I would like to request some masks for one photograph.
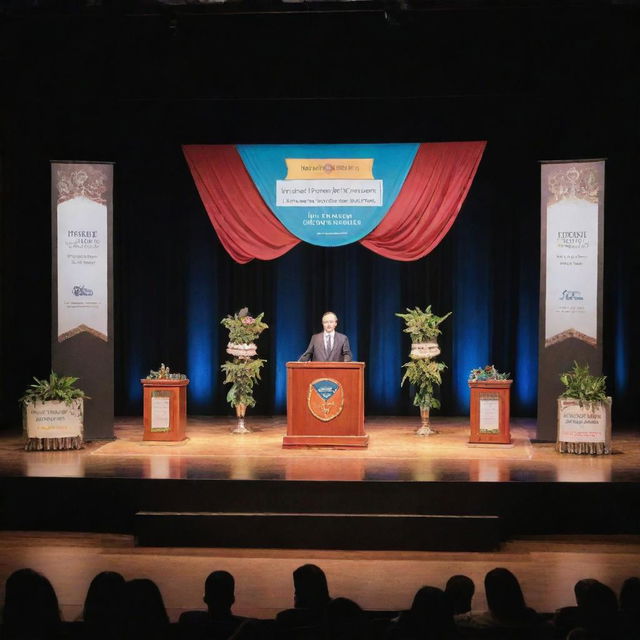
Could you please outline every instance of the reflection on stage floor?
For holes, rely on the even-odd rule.
[[[414,482],[637,482],[640,478],[640,436],[635,432],[614,433],[612,456],[582,456],[556,453],[553,443],[535,443],[535,422],[529,418],[512,420],[512,445],[468,445],[469,425],[465,418],[436,418],[433,423],[438,435],[421,437],[414,434],[419,422],[418,417],[372,417],[367,419],[366,430],[370,437],[369,448],[360,450],[311,449],[282,449],[282,438],[286,431],[286,417],[255,417],[247,420],[254,433],[243,435],[230,434],[235,419],[228,417],[193,417],[188,420],[187,441],[179,443],[156,443],[142,442],[142,418],[119,418],[115,423],[115,441],[87,443],[83,450],[62,452],[23,452],[21,437],[13,435],[0,438],[0,476],[73,477],[222,480],[253,480]]]

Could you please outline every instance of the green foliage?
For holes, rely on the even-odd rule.
[[[409,334],[414,343],[425,342],[429,340],[434,339],[442,333],[439,326],[443,321],[451,315],[451,312],[441,317],[431,312],[431,304],[423,311],[417,306],[413,309],[406,308],[407,314],[398,313],[394,314],[405,321],[406,327],[403,331]]]
[[[229,332],[229,342],[236,344],[249,344],[258,338],[261,333],[269,326],[262,321],[264,314],[263,312],[254,318],[249,314],[247,306],[232,316],[228,316],[222,319],[221,323]]]
[[[438,399],[433,396],[434,392],[434,386],[439,386],[441,383],[441,372],[446,368],[446,364],[427,359],[413,359],[403,365],[405,372],[401,382],[401,386],[407,381],[415,386],[415,395],[413,401],[414,405],[423,409],[430,408],[440,408],[440,403]]]
[[[441,385],[441,373],[447,366],[430,358],[420,358],[412,356],[411,360],[403,365],[405,371],[401,382],[401,386],[407,381],[414,386],[415,390],[413,404],[423,409],[440,407],[440,401],[434,397],[434,387]],[[441,333],[439,326],[444,320],[450,316],[451,312],[443,316],[438,316],[431,311],[431,304],[423,310],[417,306],[413,309],[406,308],[407,313],[395,313],[406,322],[404,332],[409,334],[413,343],[420,343],[435,340]]]
[[[186,374],[176,373],[171,373],[170,368],[163,363],[162,362],[160,368],[157,370],[150,370],[150,372],[147,376],[147,379],[158,379],[181,380],[186,380]]]
[[[61,401],[68,405],[78,398],[89,398],[82,390],[74,386],[78,379],[77,377],[67,376],[60,376],[52,371],[48,379],[44,379],[40,380],[34,377],[35,383],[29,386],[19,401],[25,405],[30,404],[34,404],[38,401],[42,402],[49,401]]]
[[[488,365],[483,368],[472,369],[469,376],[468,381],[471,382],[499,380],[510,380],[510,373],[502,373],[498,372],[494,365]]]
[[[560,380],[566,388],[560,397],[574,399],[578,400],[580,406],[608,402],[609,400],[606,394],[606,376],[594,376],[589,373],[589,365],[580,366],[575,360],[572,370],[564,373],[560,375]]]
[[[240,404],[251,408],[256,404],[253,394],[254,385],[260,380],[260,371],[266,360],[257,358],[243,357],[234,357],[233,361],[228,361],[220,366],[225,375],[224,384],[232,384],[227,395],[227,401],[233,408]],[[259,335],[269,326],[262,321],[264,312],[254,318],[249,313],[248,308],[246,306],[232,316],[228,316],[221,321],[222,325],[229,330],[229,342],[233,344],[249,344],[258,339]]]
[[[227,401],[232,407],[241,404],[251,407],[255,406],[255,400],[253,396],[253,388],[255,383],[260,380],[260,370],[266,361],[265,359],[234,358],[233,362],[229,361],[220,366],[225,375],[224,384],[232,384],[227,396]]]

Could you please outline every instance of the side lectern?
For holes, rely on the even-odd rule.
[[[328,447],[326,448],[366,448],[368,444],[368,436],[364,431],[364,362],[287,362],[287,433],[283,439],[283,448]]]
[[[188,379],[141,379],[144,393],[143,406],[144,441],[160,441],[173,442],[185,440],[186,420],[186,402]]]
[[[469,444],[511,444],[510,427],[510,391],[512,380],[488,380],[468,382],[471,391],[470,410],[470,435]]]

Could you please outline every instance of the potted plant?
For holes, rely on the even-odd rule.
[[[83,401],[89,397],[75,385],[79,378],[68,376],[60,376],[52,371],[48,379],[40,380],[34,377],[35,382],[28,387],[20,400],[23,406],[23,424],[26,438],[25,450],[55,450],[78,449],[83,448]]]
[[[174,381],[178,380],[180,381],[187,380],[186,375],[181,373],[172,373],[169,367],[162,363],[158,370],[151,369],[149,373],[146,378],[146,380],[169,380]]]
[[[253,394],[254,385],[260,380],[260,371],[266,360],[252,357],[258,353],[255,342],[268,325],[262,321],[263,313],[255,317],[250,315],[247,306],[232,316],[224,317],[221,323],[229,332],[229,340],[226,351],[235,358],[231,361],[226,362],[220,366],[225,375],[224,384],[232,384],[227,394],[227,401],[236,410],[237,424],[231,433],[250,433],[244,422],[247,407],[255,407],[255,400]]]
[[[571,370],[560,375],[560,379],[565,389],[558,399],[558,432],[556,448],[560,453],[589,454],[601,455],[610,453],[611,431],[611,409],[612,399],[606,393],[606,376],[591,376],[588,365],[581,366],[575,361]]]
[[[480,368],[472,369],[468,378],[468,384],[471,392],[470,405],[470,444],[511,444],[510,427],[510,389],[512,382],[509,373],[500,373],[493,364]]]
[[[411,353],[411,357],[420,358],[432,358],[440,354],[440,350],[437,342],[437,338],[441,333],[439,326],[444,320],[450,316],[452,311],[441,317],[431,312],[431,304],[423,311],[417,306],[413,309],[406,308],[406,314],[396,313],[396,315],[404,320],[406,326],[403,331],[409,334],[412,342]]]
[[[437,433],[430,425],[429,418],[431,408],[440,408],[440,401],[434,396],[435,390],[441,383],[441,373],[447,367],[444,363],[434,361],[435,357],[441,353],[436,339],[441,333],[439,326],[451,313],[439,317],[431,311],[430,305],[424,311],[417,307],[413,309],[406,309],[407,313],[395,313],[406,322],[404,332],[410,335],[412,344],[409,361],[402,366],[405,370],[401,383],[401,387],[407,381],[414,386],[415,392],[413,400],[414,406],[420,407],[421,425],[416,432],[417,435],[431,435]]]

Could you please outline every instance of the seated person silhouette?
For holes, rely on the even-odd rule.
[[[57,596],[51,584],[47,578],[28,567],[13,572],[6,580],[3,613],[3,623],[0,629],[0,638],[13,640],[57,638],[61,634],[62,627]]]
[[[472,600],[475,590],[475,586],[471,578],[465,575],[453,575],[447,582],[444,591],[448,597],[453,608],[454,621],[459,622],[463,622],[471,617],[472,604]]]
[[[306,564],[296,569],[293,573],[294,591],[294,608],[279,612],[276,617],[276,624],[282,633],[290,632],[295,629],[306,628],[319,628],[324,624],[326,613],[330,600],[326,577],[322,569],[312,564]]]
[[[419,638],[445,640],[453,640],[458,638],[453,618],[453,608],[449,599],[440,588],[429,586],[424,586],[416,592],[410,609],[401,613],[394,626],[389,629],[387,636],[388,640],[415,640]]]
[[[233,576],[227,571],[214,571],[206,578],[203,600],[207,606],[207,612],[201,611],[189,611],[182,613],[179,619],[180,638],[198,639],[227,640],[246,619],[232,614],[231,608],[235,601],[235,582]]]
[[[80,637],[93,640],[119,640],[122,635],[123,623],[122,613],[125,584],[124,576],[116,572],[105,571],[98,574],[93,578],[86,595],[82,617],[83,623]]]
[[[167,640],[170,632],[170,622],[161,593],[156,583],[149,579],[138,578],[125,582],[123,596],[123,632],[120,640],[137,640],[141,638],[154,638],[154,640]]]

